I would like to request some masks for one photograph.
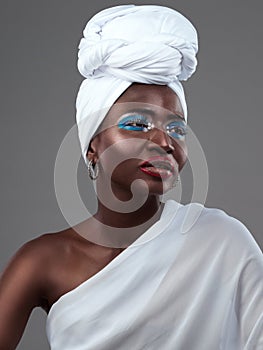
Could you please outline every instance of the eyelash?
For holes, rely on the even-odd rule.
[[[173,122],[169,124],[168,125],[166,128],[167,131],[171,136],[179,139],[184,138],[187,133],[186,126],[182,125],[182,123],[178,122]],[[179,132],[173,132],[172,134],[170,129],[169,131],[169,125],[172,124],[173,124],[171,128],[174,129],[179,129]]]
[[[142,131],[146,132],[150,130],[148,130],[149,123],[147,119],[143,116],[137,115],[133,116],[128,116],[123,119],[118,123],[118,127],[127,130],[138,131]],[[186,127],[180,122],[174,121],[176,122],[172,122],[166,126],[167,133],[172,137],[174,137],[178,139],[180,139],[184,138],[187,133],[186,131]],[[179,132],[173,132],[172,134],[169,126],[172,124],[172,128],[177,128],[177,131],[179,128]]]
[[[147,129],[148,125],[148,122],[146,118],[142,116],[137,115],[133,117],[132,116],[128,116],[121,120],[118,124],[119,127],[123,129],[129,130],[142,131],[142,127],[143,129]],[[136,125],[131,125],[133,124],[138,124]],[[140,124],[140,126],[137,125]]]

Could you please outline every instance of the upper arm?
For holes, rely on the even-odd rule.
[[[236,291],[236,315],[240,329],[241,339],[245,350],[256,349],[263,349],[263,255],[252,235],[245,225],[237,219],[230,217],[229,230],[232,235],[231,254],[236,256],[235,268],[240,262],[239,276]]]
[[[34,307],[39,306],[41,301],[42,285],[43,281],[42,276],[40,263],[41,251],[39,243],[35,240],[34,240],[21,247],[11,260],[3,272],[0,279],[0,349],[10,350],[15,349],[22,336],[24,330],[29,317]]]
[[[240,340],[242,344],[242,349],[248,350],[257,349],[263,349],[263,255],[253,236],[245,225],[237,219],[230,216],[218,209],[206,210],[207,216],[203,216],[204,221],[207,218],[206,224],[209,225],[209,234],[211,245],[213,245],[216,238],[224,249],[224,263],[232,277],[236,284],[233,294],[235,302],[235,310],[237,323],[240,334]]]

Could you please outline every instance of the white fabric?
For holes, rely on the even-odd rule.
[[[51,308],[47,321],[47,334],[52,350],[175,350],[263,350],[263,264],[262,253],[249,232],[244,225],[221,210],[212,208],[203,208],[202,213],[187,234],[182,234],[180,228],[189,206],[200,206],[195,203],[183,206],[172,200],[167,200],[160,219],[131,245],[99,272],[73,290],[62,296]]]
[[[110,108],[116,100],[133,82],[150,84],[167,85],[178,95],[187,120],[187,109],[184,92],[180,80],[186,80],[194,73],[197,64],[196,55],[198,48],[197,32],[192,24],[182,15],[176,11],[166,7],[149,5],[136,6],[132,4],[110,8],[102,11],[95,15],[87,24],[79,45],[78,66],[80,73],[86,78],[81,85],[76,102],[76,118],[79,131],[79,137],[83,156],[86,163],[86,153],[90,140]]]

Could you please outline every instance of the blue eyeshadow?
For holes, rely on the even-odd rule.
[[[139,131],[143,129],[143,126],[139,126],[129,125],[129,123],[143,123],[147,124],[148,122],[146,118],[144,116],[140,115],[130,115],[125,117],[118,122],[118,127],[122,129]]]

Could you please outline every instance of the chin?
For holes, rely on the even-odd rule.
[[[162,180],[156,181],[157,180],[151,181],[146,181],[141,179],[134,182],[132,187],[133,191],[137,194],[144,195],[148,193],[150,195],[163,195],[169,191],[173,188],[173,182],[171,181],[164,180],[163,182]]]

